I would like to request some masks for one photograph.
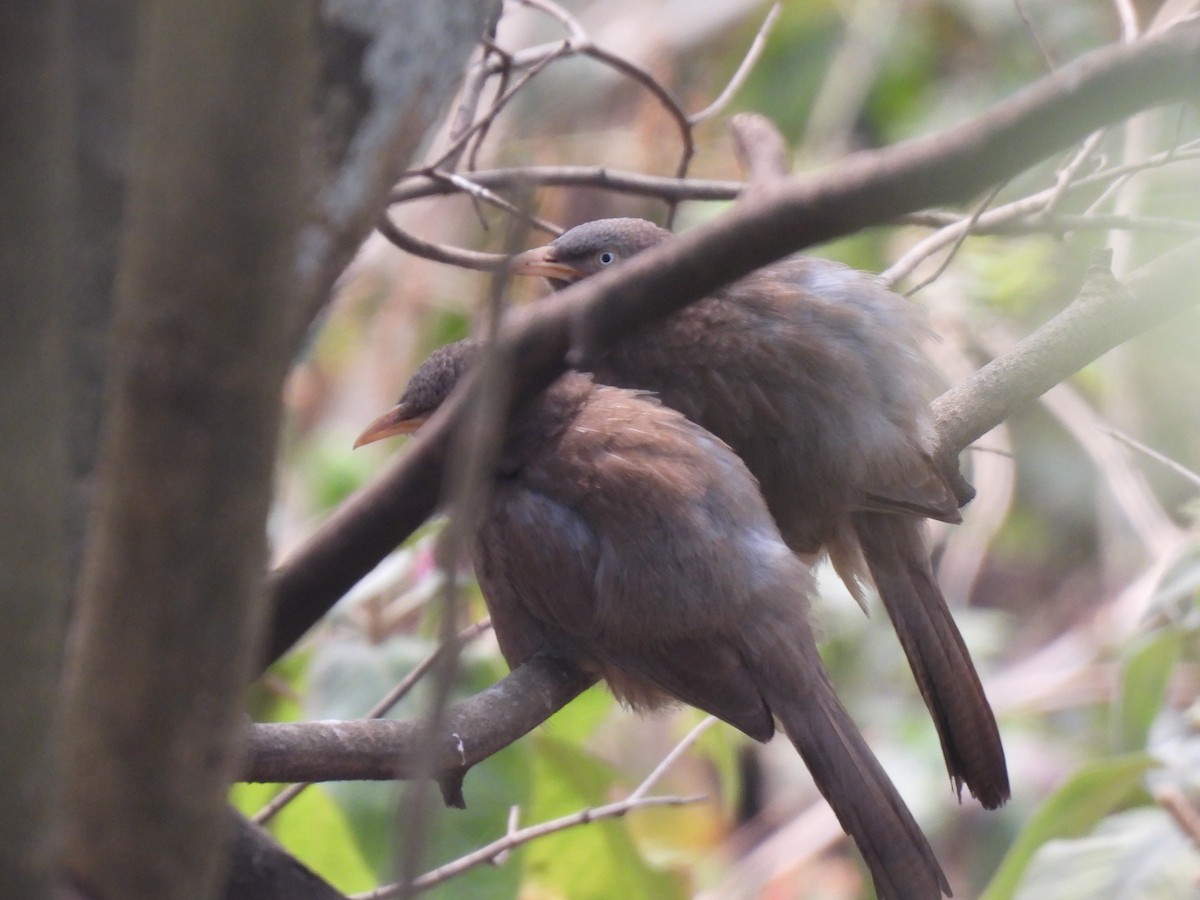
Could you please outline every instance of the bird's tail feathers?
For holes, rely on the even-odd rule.
[[[880,900],[931,900],[952,892],[927,840],[897,790],[838,699],[813,645],[801,673],[771,673],[764,681],[769,684],[767,700],[841,824],[856,843],[870,871]]]
[[[1008,799],[1010,791],[1005,758],[998,727],[965,643],[931,571],[917,521],[906,516],[862,512],[854,517],[855,530],[871,575],[894,626],[940,738],[948,770],[959,794],[964,784],[986,809],[997,808]]]

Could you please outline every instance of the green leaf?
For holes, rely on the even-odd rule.
[[[295,721],[302,718],[300,699],[307,692],[308,672],[313,652],[306,648],[288,654],[273,664],[266,673],[251,685],[247,697],[247,709],[252,719],[257,722],[278,722]]]
[[[341,809],[319,785],[308,788],[282,810],[269,825],[269,830],[284,847],[315,872],[343,892],[365,891],[378,885],[377,878],[360,853],[357,842]],[[231,800],[237,808],[249,814],[256,811],[279,790],[279,785],[236,784],[231,791]]]
[[[1015,897],[1017,888],[1035,852],[1051,839],[1083,836],[1108,814],[1128,803],[1143,791],[1142,776],[1159,762],[1148,754],[1136,753],[1103,760],[1083,766],[1045,802],[1021,831],[983,894],[980,900],[1008,900]]]
[[[1050,841],[1038,850],[1031,862],[1017,894],[1017,900],[1093,900],[1100,897],[1109,900],[1172,900],[1198,896],[1196,885],[1200,872],[1200,860],[1188,839],[1164,810],[1154,807],[1145,807],[1116,814],[1103,821],[1091,835],[1079,839]]]
[[[595,821],[541,838],[524,849],[522,857],[527,885],[533,883],[532,895],[589,900],[605,900],[615,897],[650,897],[668,900],[689,896],[684,880],[676,874],[651,867],[639,853],[622,819]],[[543,734],[538,734],[538,751],[535,764],[536,798],[525,825],[547,820],[610,802],[614,775],[608,766],[576,746]]]
[[[609,691],[602,684],[595,684],[554,714],[544,725],[545,731],[559,740],[581,744],[587,741],[613,712],[616,702]]]
[[[1116,752],[1130,752],[1145,749],[1148,733],[1165,700],[1168,680],[1182,652],[1183,634],[1175,628],[1168,628],[1142,637],[1132,642],[1125,654],[1121,672],[1120,690],[1112,714],[1113,735],[1112,742]]]

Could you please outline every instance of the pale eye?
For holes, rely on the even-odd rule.
[[[616,259],[616,254],[608,250],[600,252],[597,258],[600,265],[607,266],[613,263]]]

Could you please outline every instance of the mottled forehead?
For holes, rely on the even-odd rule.
[[[408,407],[412,415],[430,415],[445,401],[471,365],[478,353],[478,346],[475,341],[465,340],[441,348],[429,356],[416,371],[405,388],[399,402]]]
[[[612,250],[624,258],[658,244],[671,237],[671,233],[646,220],[634,218],[612,218],[592,221],[570,229],[552,243],[557,258],[561,260],[585,257],[604,250]]]

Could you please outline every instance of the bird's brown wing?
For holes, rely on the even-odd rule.
[[[626,648],[608,641],[595,646],[594,651],[603,659],[610,683],[615,691],[636,702],[637,696],[629,697],[629,690],[643,684],[651,684],[664,694],[711,714],[734,726],[755,740],[766,742],[775,734],[774,720],[758,686],[749,673],[744,659],[730,641],[679,640],[660,645],[651,653],[642,648],[632,653]]]
[[[901,469],[904,475],[898,479],[892,469],[886,478],[870,479],[864,484],[857,510],[914,515],[954,524],[962,522],[957,500],[950,486],[927,454],[918,448],[909,447]]]
[[[782,381],[814,398],[806,415],[820,433],[840,436],[856,465],[844,472],[859,494],[859,509],[915,514],[950,522],[959,521],[956,499],[926,450],[932,432],[928,404],[936,378],[921,347],[931,336],[922,307],[886,289],[876,278],[831,261],[797,256],[762,271],[731,288],[728,296],[744,304],[777,311],[783,325],[778,352],[791,348],[796,361],[789,376]],[[797,402],[793,418],[804,415],[805,406]],[[773,296],[774,306],[764,302]],[[828,449],[820,458],[829,459]]]
[[[488,605],[500,647],[509,665],[515,668],[537,652],[550,652],[581,663],[580,640],[590,632],[595,605],[595,573],[599,557],[599,539],[582,518],[559,497],[526,487],[520,474],[497,485],[486,515],[478,528],[475,557],[476,573]]]
[[[708,711],[759,740],[769,740],[774,730],[771,714],[724,629],[711,636],[689,636],[706,627],[679,607],[680,584],[688,583],[690,573],[681,570],[681,558],[689,549],[679,535],[649,533],[658,523],[643,522],[643,513],[665,502],[644,479],[626,480],[635,473],[619,464],[589,479],[563,482],[559,491],[545,472],[524,473],[497,487],[489,515],[480,529],[476,566],[500,645],[509,664],[515,667],[538,651],[560,655],[604,676],[616,695],[637,708],[654,708],[670,697]],[[630,557],[625,541],[598,536],[608,530],[587,519],[600,506],[606,511],[624,494],[628,498],[621,522],[622,535],[642,534],[652,558]],[[663,589],[664,579],[641,572],[672,572],[682,580]],[[722,607],[722,597],[688,597],[689,601]],[[583,487],[596,493],[590,498],[578,492]]]
[[[580,647],[599,662],[619,695],[639,706],[653,705],[653,695],[660,692],[707,710],[757,738],[766,740],[774,730],[770,716],[730,637],[753,606],[748,593],[763,546],[791,559],[773,526],[753,479],[727,446],[674,411],[632,391],[598,386],[571,426],[521,473],[520,515],[508,514],[508,542],[524,561],[553,567],[532,580],[553,587],[548,594],[529,593],[523,603],[533,616],[569,633]],[[795,588],[801,597],[808,586],[804,572]]]

